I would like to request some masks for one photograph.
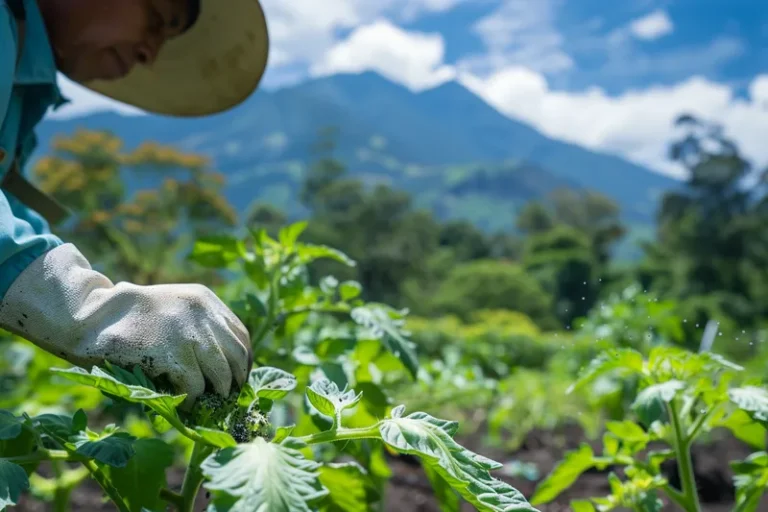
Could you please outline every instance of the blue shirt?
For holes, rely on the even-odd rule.
[[[57,108],[65,102],[57,85],[57,71],[53,54],[42,17],[35,0],[24,0],[27,21],[23,52],[17,69],[17,30],[15,18],[4,0],[0,0],[0,156],[5,154],[0,163],[0,177],[5,176],[16,155],[20,150],[19,166],[24,172],[27,161],[37,145],[34,129],[51,106]],[[62,244],[61,240],[51,233],[47,222],[36,212],[26,207],[10,194],[0,189],[0,300],[4,296],[19,274],[33,261],[48,251]]]

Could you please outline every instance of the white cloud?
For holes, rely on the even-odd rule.
[[[680,114],[686,112],[723,124],[727,134],[736,139],[742,150],[760,166],[768,165],[768,147],[764,142],[764,135],[768,130],[768,108],[763,106],[768,96],[768,75],[759,76],[752,82],[750,100],[737,99],[729,87],[698,77],[692,77],[675,85],[632,91],[614,97],[607,95],[601,88],[592,88],[582,92],[565,92],[551,90],[545,77],[529,69],[512,67],[498,72],[487,78],[464,74],[460,81],[505,114],[531,124],[549,136],[599,150],[617,154],[636,162],[673,175],[682,175],[682,170],[667,159],[668,145],[675,135],[674,120]]]
[[[475,24],[474,29],[486,46],[486,53],[465,58],[461,64],[462,68],[477,73],[485,73],[512,65],[525,67],[546,73],[563,71],[571,68],[574,63],[566,51],[564,39],[555,26],[555,15],[560,0],[503,0],[499,7]]]
[[[379,73],[393,81],[400,83],[414,90],[429,88],[451,79],[455,76],[454,67],[443,64],[445,45],[442,35],[406,31],[386,20],[379,20],[371,24],[358,28],[346,39],[330,49],[322,59],[310,69],[314,76],[335,74],[341,72],[357,73],[371,70]]]
[[[647,15],[632,21],[629,26],[630,31],[636,38],[644,40],[655,40],[672,33],[674,30],[674,25],[668,14],[662,10],[657,10]]]

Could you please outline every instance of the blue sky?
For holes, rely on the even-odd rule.
[[[662,172],[679,174],[679,170],[665,160],[666,143],[672,134],[671,120],[682,111],[690,111],[722,123],[758,165],[768,165],[768,144],[763,143],[768,129],[768,5],[757,0],[464,0],[263,0],[272,36],[273,53],[263,87],[273,89],[327,74],[374,70],[416,91],[450,80],[459,81],[506,115],[530,124],[553,137],[623,156]],[[111,108],[137,113],[88,94],[65,82],[65,90],[74,100],[74,105],[59,115],[72,116],[96,109]]]

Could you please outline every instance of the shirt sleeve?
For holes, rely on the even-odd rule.
[[[51,234],[47,223],[40,215],[26,207],[15,198],[0,189],[0,300],[4,297],[7,291],[16,279],[27,267],[30,263],[48,251],[64,243],[59,238]],[[4,126],[9,109],[14,78],[16,58],[16,44],[15,31],[10,13],[4,1],[0,0],[0,130],[11,128]]]

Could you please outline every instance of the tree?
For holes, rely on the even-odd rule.
[[[38,182],[41,188],[70,208],[74,216],[56,231],[63,238],[76,244],[84,254],[99,264],[113,280],[125,280],[144,285],[192,280],[207,283],[214,281],[215,274],[188,263],[184,260],[195,239],[206,234],[219,234],[233,228],[237,222],[237,215],[222,193],[224,177],[211,169],[209,161],[204,156],[182,153],[170,147],[146,143],[129,152],[124,151],[122,140],[109,133],[80,130],[70,137],[59,137],[54,141],[52,154],[41,159],[32,170],[33,179]]]

